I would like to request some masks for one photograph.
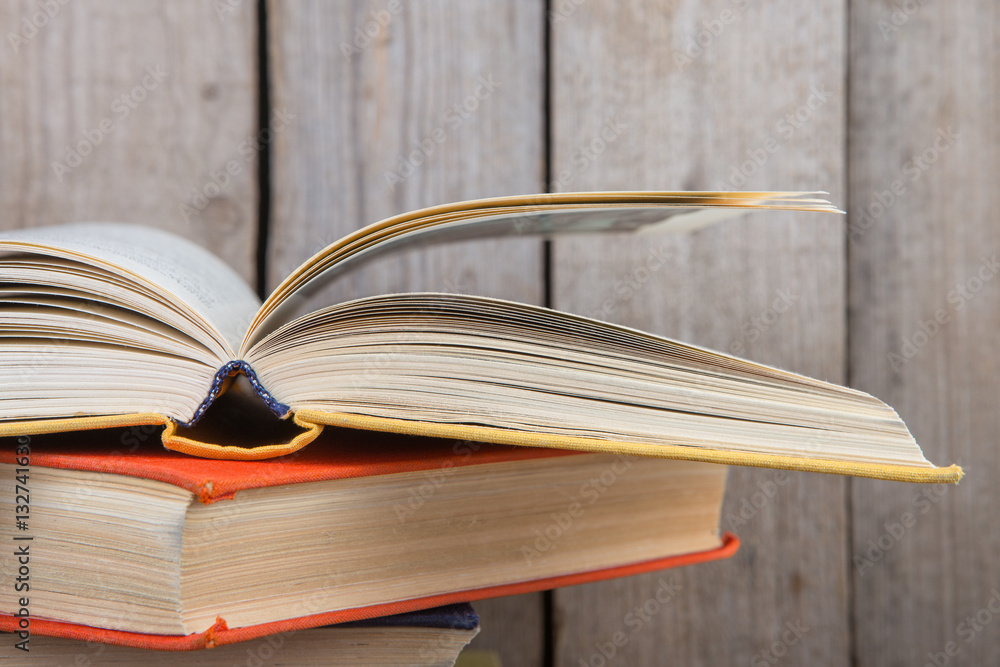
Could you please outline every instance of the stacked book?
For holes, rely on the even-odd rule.
[[[303,313],[302,302],[320,286],[379,255],[427,243],[529,234],[686,232],[755,209],[833,211],[828,203],[804,193],[653,193],[545,195],[479,200],[408,213],[370,226],[327,247],[298,268],[262,303],[222,261],[189,242],[157,230],[126,225],[82,224],[6,232],[0,241],[0,537],[14,555],[3,557],[0,630],[11,633],[3,650],[60,660],[101,651],[99,664],[178,663],[171,651],[206,649],[220,665],[247,660],[334,664],[450,664],[478,627],[468,601],[592,581],[727,557],[739,542],[718,528],[728,463],[921,482],[955,482],[962,470],[929,464],[895,411],[867,394],[620,326],[522,304],[460,294],[385,294]]]

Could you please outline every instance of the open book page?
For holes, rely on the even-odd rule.
[[[816,211],[837,211],[828,201],[807,196],[817,193],[785,192],[610,192],[551,194],[477,200],[424,209],[387,219],[358,231],[329,246],[305,262],[267,298],[250,327],[241,349],[243,356],[253,344],[298,316],[298,305],[317,288],[340,274],[384,253],[403,248],[410,249],[421,245],[489,238],[520,236],[552,236],[566,234],[647,231],[688,233],[727,218],[758,209]]]
[[[632,329],[529,305],[467,295],[414,293],[370,297],[322,309],[301,318],[268,337],[249,352],[248,359],[276,398],[298,412],[349,413],[410,422],[474,425],[550,436],[563,446],[562,437],[649,444],[648,455],[678,447],[750,452],[772,456],[932,468],[895,411],[868,394]]]
[[[146,286],[159,297],[183,312],[222,343],[227,355],[233,357],[260,302],[248,285],[220,259],[194,243],[154,228],[113,223],[75,223],[69,225],[8,231],[0,234],[0,251],[37,253],[99,266],[103,270]]]
[[[62,340],[78,340],[157,351],[198,361],[214,368],[218,366],[218,355],[195,339],[165,324],[159,319],[145,316],[133,310],[103,303],[96,299],[81,300],[74,295],[58,295],[55,287],[46,291],[35,286],[21,285],[16,288],[0,288],[0,304],[5,320],[5,333],[31,337],[52,338]]]

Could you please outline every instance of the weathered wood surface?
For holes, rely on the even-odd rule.
[[[585,3],[553,25],[553,170],[559,189],[829,189],[835,201],[844,201],[845,3],[832,0],[813,3],[643,2]],[[722,521],[745,543],[736,557],[724,562],[561,590],[555,593],[555,663],[562,666],[767,664],[769,649],[791,664],[842,665],[849,661],[846,481],[833,477],[732,469]],[[560,241],[555,244],[552,287],[555,307],[596,316],[835,381],[844,381],[846,324],[843,218],[770,214],[747,218],[688,237],[637,241]],[[808,629],[789,646],[781,642],[789,625]],[[700,52],[686,46],[705,34]]]
[[[963,3],[900,3],[899,9],[881,2],[854,2],[851,10],[850,97],[850,375],[854,385],[891,403],[907,423],[928,458],[939,464],[961,462],[968,474],[959,487],[935,488],[856,481],[853,486],[853,545],[857,665],[1000,665],[1000,525],[997,521],[1000,417],[996,404],[1000,386],[1000,287],[996,260],[1000,247],[1000,132],[996,123],[1000,115],[1000,5],[983,0]]]
[[[535,192],[542,186],[544,161],[544,13],[538,2],[513,1],[487,2],[269,2],[268,9],[273,107],[296,116],[273,142],[273,211],[268,258],[268,283],[270,288],[317,249],[362,226],[410,209],[464,199]],[[464,244],[396,255],[322,291],[311,303],[318,305],[376,293],[426,290],[490,295],[537,304],[543,297],[542,243],[523,240]],[[538,594],[478,604],[483,628],[475,647],[500,651],[505,665],[540,665],[542,657],[542,595]]]
[[[896,665],[1000,663],[1000,636],[989,603],[1000,586],[1000,530],[989,512],[996,502],[1000,306],[992,254],[1000,251],[996,217],[1000,160],[997,33],[1000,10],[988,0],[948,4],[828,0],[815,3],[730,1],[552,2],[549,20],[542,2],[267,2],[271,136],[258,143],[258,5],[250,0],[117,2],[84,0],[52,5],[24,0],[0,6],[0,197],[4,229],[86,219],[135,221],[170,229],[210,246],[251,282],[257,275],[258,158],[269,150],[271,206],[266,283],[271,287],[313,250],[360,226],[407,209],[463,198],[551,190],[634,188],[825,188],[850,212],[848,219],[793,215],[752,216],[690,237],[649,242],[559,241],[553,250],[551,294],[556,307],[636,326],[864,389],[896,406],[933,462],[965,464],[969,478],[947,490],[768,471],[732,470],[723,520],[745,543],[730,561],[555,592],[553,636],[547,639],[541,595],[479,603],[484,629],[476,646],[499,650],[506,665],[542,665],[548,640],[557,665],[766,664]],[[394,258],[322,293],[314,304],[384,291],[423,289],[488,294],[540,304],[546,287],[540,243],[520,241],[456,246]],[[634,610],[656,596],[663,580],[676,593],[645,619]],[[787,623],[809,628],[793,645],[780,644]],[[602,654],[620,630],[629,640],[609,661]],[[544,81],[546,30],[551,30],[552,81]],[[552,146],[545,145],[546,85],[551,96]],[[547,149],[552,151],[550,184],[543,183]],[[357,32],[382,21],[368,41]]]
[[[256,277],[257,179],[256,155],[242,156],[239,146],[256,133],[257,23],[253,5],[247,2],[221,17],[211,3],[198,0],[171,2],[116,2],[109,0],[40,3],[27,0],[0,6],[3,41],[0,60],[0,199],[4,212],[0,225],[7,228],[86,220],[132,221],[168,229],[208,245],[251,282]],[[240,169],[226,175],[226,164],[232,160]]]
[[[408,210],[462,199],[534,192],[540,187],[543,173],[543,14],[536,2],[514,1],[494,3],[370,3],[276,2],[270,4],[273,105],[297,116],[285,131],[275,135],[273,161],[274,209],[267,281],[272,286],[319,248],[362,226]],[[315,303],[385,292],[430,290],[494,295],[536,303],[542,298],[541,244],[533,241],[466,244],[395,256],[323,293]]]

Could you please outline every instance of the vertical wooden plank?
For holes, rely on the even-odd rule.
[[[500,656],[502,667],[517,667],[521,665],[542,667],[544,663],[545,621],[541,594],[525,594],[477,601],[473,605],[481,620],[481,632],[469,645],[469,649],[494,652]]]
[[[554,189],[829,189],[836,202],[843,202],[844,156],[845,3],[841,1],[755,3],[633,0],[619,3],[554,3]],[[761,664],[846,664],[849,659],[846,481],[837,477],[732,468],[722,524],[742,536],[743,548],[729,561],[556,591],[556,665]],[[689,237],[635,241],[577,240],[556,243],[553,264],[555,307],[624,323],[834,381],[845,380],[845,276],[843,218],[775,214],[745,218]]]
[[[542,179],[543,153],[542,11],[537,3],[527,1],[406,3],[373,1],[342,3],[271,3],[274,106],[287,108],[297,116],[286,131],[276,136],[274,162],[274,215],[269,256],[269,279],[272,286],[312,253],[354,229],[397,213],[454,200],[537,191]],[[542,297],[540,244],[530,241],[468,244],[396,256],[352,277],[318,297],[317,304],[374,293],[428,290],[496,295],[535,303]]]
[[[239,145],[256,132],[256,18],[251,3],[237,4],[221,16],[212,4],[201,0],[122,2],[40,2],[25,0],[0,6],[3,39],[0,74],[0,203],[5,213],[0,225],[11,228],[81,220],[127,221],[162,227],[192,238],[218,253],[248,280],[255,279],[256,198],[257,194],[255,155],[240,155]],[[234,174],[224,174],[228,160],[237,160],[241,170]]]
[[[273,215],[268,256],[268,279],[271,287],[317,249],[364,225],[406,210],[462,199],[538,191],[541,186],[544,154],[543,10],[541,4],[527,0],[405,3],[374,0],[367,2],[270,2],[268,8],[273,106],[296,116],[275,138],[273,156]],[[312,302],[313,307],[379,292],[428,290],[492,295],[537,304],[543,299],[541,245],[533,240],[459,245],[394,256],[324,290]],[[542,658],[540,594],[481,604],[483,631],[476,641],[477,648],[497,648],[508,665],[539,665]]]
[[[1000,558],[1000,526],[997,522],[1000,415],[997,410],[1000,289],[997,281],[1000,228],[997,223],[1000,173],[1000,51],[997,47],[1000,7],[994,2],[884,4],[865,0],[852,2],[850,69],[850,301],[851,373],[853,384],[890,402],[907,423],[929,459],[939,463],[961,462],[968,474],[960,486],[936,489],[855,481],[853,488],[853,551],[858,665],[1000,664]]]

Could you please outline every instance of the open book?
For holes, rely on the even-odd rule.
[[[921,482],[959,480],[959,467],[937,468],[928,462],[894,410],[864,393],[632,329],[534,306],[460,294],[390,294],[354,300],[301,314],[302,299],[334,277],[386,252],[431,243],[492,237],[584,233],[688,232],[751,210],[836,211],[826,200],[795,192],[618,192],[538,195],[477,200],[426,209],[393,217],[346,236],[302,263],[263,303],[222,261],[193,244],[162,231],[120,224],[87,223],[4,232],[0,241],[0,436],[162,423],[166,447],[210,458],[259,459],[286,454],[312,441],[325,425],[512,444],[576,449],[826,472]],[[282,441],[253,442],[248,436],[206,438],[177,428],[197,423],[218,395],[246,393],[300,428]]]

